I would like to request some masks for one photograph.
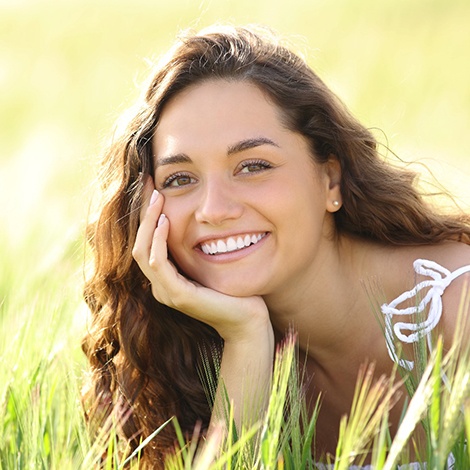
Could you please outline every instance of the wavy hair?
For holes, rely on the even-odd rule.
[[[199,371],[208,365],[204,363],[223,349],[223,341],[212,328],[158,302],[153,298],[148,282],[131,255],[139,223],[143,174],[153,174],[152,138],[160,116],[168,100],[187,87],[205,80],[247,81],[256,85],[279,107],[284,126],[303,135],[310,142],[312,158],[322,164],[333,156],[340,162],[342,173],[341,187],[343,206],[334,216],[337,233],[347,233],[396,245],[429,244],[449,240],[470,241],[469,216],[444,214],[427,204],[415,186],[416,173],[390,165],[379,156],[376,141],[371,132],[358,122],[304,61],[282,44],[272,33],[252,27],[237,28],[217,26],[198,33],[187,34],[178,41],[156,69],[142,98],[127,125],[104,154],[100,175],[102,195],[97,218],[89,223],[87,233],[93,256],[93,270],[86,283],[84,295],[91,312],[90,328],[83,342],[83,349],[91,365],[91,381],[84,398],[90,420],[103,420],[117,403],[127,411],[122,422],[122,434],[133,448],[171,416],[175,416],[183,430],[190,436],[197,422],[208,425],[211,411]],[[154,468],[163,466],[164,454],[173,448],[175,436],[170,424],[144,450],[144,458]],[[210,351],[205,360],[200,352],[204,349]]]

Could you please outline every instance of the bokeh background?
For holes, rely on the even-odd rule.
[[[470,1],[463,0],[117,0],[0,0],[0,285],[3,304],[13,295],[24,300],[40,295],[68,297],[79,303],[82,278],[83,232],[99,155],[119,114],[132,104],[149,69],[149,64],[168,48],[179,31],[189,27],[197,29],[217,21],[236,23],[262,23],[275,29],[286,37],[367,126],[382,129],[384,140],[403,160],[421,162],[431,169],[437,181],[452,191],[463,206],[470,207]]]
[[[263,23],[284,35],[366,126],[377,129],[376,135],[402,158],[420,170],[426,167],[433,173],[426,176],[432,187],[443,185],[453,192],[459,205],[470,210],[470,0],[0,0],[0,468],[33,468],[94,469],[85,456],[101,455],[102,450],[94,451],[85,428],[79,395],[87,365],[80,347],[86,312],[81,298],[85,252],[84,233],[99,156],[119,115],[133,104],[152,62],[166,50],[181,29],[198,29],[214,22]]]

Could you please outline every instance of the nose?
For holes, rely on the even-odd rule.
[[[228,221],[238,219],[243,214],[243,204],[230,182],[218,180],[219,181],[209,181],[201,189],[201,198],[195,213],[195,217],[197,222],[215,226],[219,226]]]

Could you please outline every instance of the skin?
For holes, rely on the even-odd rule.
[[[155,183],[158,190],[165,198],[164,210],[171,223],[168,245],[174,260],[187,276],[210,288],[233,296],[268,295],[281,289],[291,289],[300,282],[315,276],[314,270],[323,254],[332,222],[326,209],[328,202],[340,198],[339,185],[330,182],[330,167],[321,168],[312,162],[305,139],[299,135],[288,131],[280,124],[277,111],[255,86],[244,83],[229,84],[222,82],[215,82],[188,90],[175,98],[166,108],[155,134],[154,147],[156,168]],[[247,249],[213,255],[205,254],[199,247],[201,241],[208,242],[248,235],[263,234],[264,238]],[[172,155],[187,155],[187,162],[164,164]],[[175,180],[167,181],[175,175],[181,175]],[[297,209],[306,205],[305,211]]]
[[[281,112],[257,86],[246,82],[217,80],[191,86],[171,99],[164,109],[154,137],[155,173],[145,184],[146,200],[133,254],[150,283],[156,299],[214,327],[225,340],[221,375],[230,397],[234,400],[237,421],[251,416],[243,396],[249,396],[251,403],[263,403],[269,386],[275,341],[292,325],[297,330],[300,350],[305,360],[309,381],[308,398],[314,399],[321,390],[323,399],[318,426],[326,432],[316,442],[320,450],[334,452],[340,417],[349,411],[359,368],[366,362],[375,362],[376,375],[392,373],[393,364],[388,355],[382,331],[371,310],[369,297],[363,285],[379,285],[382,299],[390,301],[420,281],[414,274],[411,263],[418,258],[431,259],[451,270],[470,263],[470,247],[452,242],[432,246],[394,247],[335,233],[333,213],[341,207],[340,169],[333,156],[325,166],[315,163],[304,137],[285,128],[280,121]],[[465,281],[464,277],[456,280],[443,295],[445,313],[439,326],[449,344],[456,320],[455,315]],[[202,245],[247,235],[262,235],[261,241],[238,251],[213,255],[202,252]],[[396,406],[391,416],[392,423],[398,423],[402,407]],[[168,258],[169,252],[179,270]]]

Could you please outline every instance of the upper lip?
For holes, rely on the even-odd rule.
[[[199,248],[202,244],[206,243],[215,242],[219,240],[227,240],[228,238],[232,238],[243,237],[247,235],[254,235],[265,234],[269,231],[257,230],[247,230],[245,231],[241,231],[234,233],[223,233],[215,235],[206,236],[199,239],[196,243],[194,247]]]

